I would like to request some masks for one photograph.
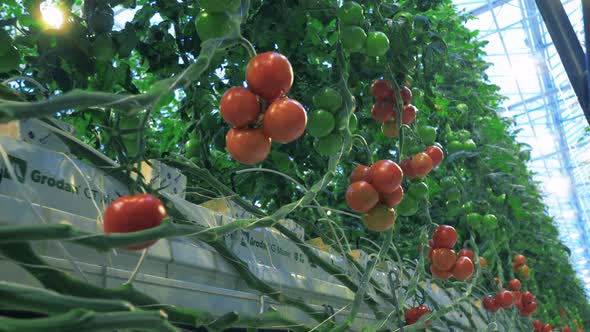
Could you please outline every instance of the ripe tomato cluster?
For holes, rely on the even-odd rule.
[[[509,308],[514,304],[523,317],[528,317],[536,311],[537,307],[537,303],[536,299],[530,291],[520,292],[521,282],[517,279],[512,279],[509,284],[511,291],[503,289],[497,293],[495,297],[491,295],[486,295],[482,301],[485,309],[494,313],[503,308]]]
[[[374,231],[387,231],[393,226],[396,218],[395,212],[392,208],[398,205],[403,200],[403,189],[401,185],[403,173],[398,164],[390,160],[379,160],[369,167],[362,165],[357,166],[352,172],[350,179],[351,184],[349,186],[346,193],[346,200],[350,208],[357,212],[364,213],[363,222],[368,229]]]
[[[473,262],[474,254],[471,250],[463,249],[457,255],[452,249],[455,245],[457,241],[457,235],[456,231],[452,226],[446,225],[440,225],[435,231],[431,240],[429,240],[429,248],[428,256],[431,262],[430,270],[433,276],[443,280],[447,280],[452,276],[459,280],[469,280],[472,276],[475,270],[475,266]]]
[[[416,153],[412,158],[402,160],[401,165],[405,175],[412,179],[418,177],[423,177],[428,175],[433,168],[441,164],[444,158],[444,154],[441,148],[437,145],[433,145],[429,147],[423,152]]]
[[[247,89],[243,87],[233,87],[226,91],[221,100],[220,107],[220,112],[224,120],[234,127],[226,134],[226,146],[232,158],[244,164],[255,164],[264,160],[270,152],[272,141],[283,143],[289,143],[300,137],[306,128],[307,120],[307,115],[303,106],[295,100],[286,97],[293,83],[293,71],[289,60],[282,54],[275,52],[266,52],[253,57],[248,64],[246,72]],[[267,107],[262,107],[258,97],[262,97],[262,105]]]
[[[124,196],[117,199],[106,208],[103,218],[103,228],[105,233],[127,233],[141,231],[159,226],[167,215],[165,207],[157,197],[149,194],[140,194],[132,196]],[[123,248],[129,250],[141,250],[152,245],[157,241],[150,241],[150,242]]]
[[[534,332],[550,332],[554,329],[553,328],[550,324],[543,324],[540,320],[536,320],[534,321],[533,322]],[[568,331],[571,332],[571,330],[568,325],[563,329],[564,332]]]
[[[431,312],[429,308],[428,307],[424,305],[419,305],[421,306],[416,306],[411,308],[406,311],[405,316],[405,323],[406,325],[410,325],[416,323],[424,315]],[[430,321],[426,321],[423,327],[424,328],[426,328],[430,323]]]
[[[359,3],[352,1],[347,1],[339,8],[337,13],[341,28],[340,33],[340,38],[343,49],[351,53],[363,53],[371,57],[384,56],[391,46],[388,38],[382,31],[372,31],[367,34],[361,26],[365,21],[364,12],[362,7]]]
[[[376,102],[372,108],[371,113],[374,119],[380,123],[382,123],[382,131],[385,136],[393,138],[399,136],[397,120],[397,98],[392,87],[388,81],[383,79],[376,79],[371,86],[371,94],[376,100]],[[416,118],[417,108],[411,104],[412,93],[410,89],[404,86],[400,91],[403,100],[402,123],[408,125],[414,122]]]
[[[329,156],[337,154],[342,149],[342,136],[337,129],[337,116],[343,109],[343,101],[341,93],[335,88],[327,87],[314,97],[314,105],[316,110],[310,114],[306,132],[317,139],[314,142],[314,148],[320,155]],[[349,128],[351,132],[357,129],[357,117],[352,113],[349,120]]]
[[[530,269],[526,263],[526,258],[524,255],[518,254],[514,257],[512,265],[513,269],[513,270],[521,279],[528,280],[530,276]]]

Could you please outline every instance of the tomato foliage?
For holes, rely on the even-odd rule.
[[[139,108],[134,120],[119,109],[108,107],[68,110],[54,115],[76,126],[78,138],[125,166],[147,158],[165,159],[190,175],[195,166],[215,176],[215,183],[205,177],[189,176],[189,185],[196,192],[187,199],[200,204],[210,195],[234,197],[259,215],[270,214],[301,197],[301,187],[312,188],[332,166],[330,182],[317,194],[315,204],[348,213],[325,215],[323,209],[297,208],[288,217],[302,222],[309,238],[323,235],[333,245],[346,233],[347,243],[372,254],[380,251],[375,245],[386,238],[391,227],[397,253],[415,265],[422,261],[418,250],[439,225],[452,225],[457,233],[445,241],[468,249],[487,262],[488,269],[479,272],[479,260],[459,256],[455,273],[465,280],[476,270],[478,286],[493,288],[492,281],[497,275],[503,282],[521,274],[522,287],[537,294],[536,315],[546,322],[556,322],[558,306],[590,327],[590,308],[568,259],[568,249],[558,241],[558,233],[542,202],[540,191],[526,165],[529,147],[517,142],[508,120],[497,116],[502,100],[497,87],[481,79],[489,65],[481,59],[485,42],[476,40],[476,34],[463,26],[470,17],[457,13],[449,1],[362,1],[339,9],[335,1],[226,1],[200,1],[211,12],[203,11],[196,1],[84,1],[63,1],[67,21],[61,29],[48,29],[43,25],[38,1],[6,1],[0,7],[7,14],[0,19],[0,81],[21,76],[33,78],[39,86],[25,79],[0,87],[0,112],[6,100],[38,101],[79,90],[136,96],[156,89],[200,59],[208,64],[197,80],[184,83],[181,89],[166,91],[151,103]],[[448,269],[456,260],[451,250],[436,250],[432,274],[448,280]],[[260,56],[275,54],[277,70],[257,75],[249,64],[256,50]],[[289,99],[280,100],[264,120],[275,130],[264,134],[262,128],[238,128],[258,120],[260,110],[288,92]],[[112,25],[114,10],[136,10],[129,22]],[[526,254],[527,267],[509,268],[516,253]],[[240,172],[255,163],[279,173]],[[417,179],[426,189],[417,194],[402,195]],[[234,43],[201,57],[215,41]],[[387,159],[395,160],[372,170],[360,166]],[[292,133],[282,127],[287,120],[301,124]],[[348,192],[351,172],[355,181],[366,180]],[[346,157],[333,167],[333,156],[340,153]],[[261,101],[242,87],[245,83],[261,97]],[[365,214],[356,219],[350,217],[351,208]],[[392,250],[385,253],[386,259],[397,260]],[[436,281],[447,287],[454,287],[448,281]],[[343,230],[334,235],[334,224]],[[305,133],[306,112],[310,121]],[[508,305],[509,293],[501,304]]]

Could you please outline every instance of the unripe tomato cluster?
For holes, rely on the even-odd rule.
[[[314,99],[314,105],[316,110],[310,113],[307,128],[307,132],[312,136],[316,138],[314,142],[314,148],[320,155],[329,156],[337,154],[341,150],[343,139],[337,128],[338,115],[343,111],[343,101],[341,93],[336,89],[329,87],[322,90]],[[349,120],[349,130],[354,131],[357,126],[357,119],[353,112]]]
[[[447,149],[450,154],[458,152],[474,152],[477,148],[476,144],[471,137],[471,133],[464,129],[462,129],[454,132],[449,130],[446,136],[448,142]]]
[[[369,167],[362,165],[357,166],[353,171],[350,178],[351,183],[346,193],[346,200],[350,208],[357,212],[364,213],[363,222],[368,229],[374,231],[387,231],[393,226],[396,218],[395,212],[392,208],[398,205],[403,200],[403,189],[401,185],[403,173],[398,164],[390,160],[379,160]]]
[[[431,312],[429,308],[428,307],[424,305],[419,305],[421,306],[416,306],[411,308],[406,311],[405,316],[405,324],[408,325],[414,324],[420,320],[420,318],[426,314]],[[430,321],[426,321],[423,327],[427,327],[430,323]]]
[[[513,270],[521,279],[528,280],[530,277],[530,269],[526,263],[526,258],[524,255],[518,254],[514,257],[512,265],[513,269]]]
[[[428,257],[432,263],[430,269],[433,276],[443,280],[447,280],[452,276],[459,280],[469,280],[475,271],[475,266],[473,262],[474,254],[471,250],[462,249],[457,256],[452,249],[455,245],[457,241],[457,235],[456,231],[452,226],[446,225],[442,225],[437,228],[433,234],[433,238],[429,242],[429,248]]]
[[[244,164],[255,164],[264,160],[270,152],[272,141],[283,143],[289,143],[300,137],[306,128],[307,116],[304,107],[297,101],[286,97],[293,83],[293,71],[291,65],[285,56],[276,52],[266,52],[253,57],[248,64],[246,72],[247,89],[243,87],[233,87],[226,91],[220,102],[220,112],[224,120],[234,127],[226,134],[226,146],[233,159]],[[261,105],[269,107],[261,107],[260,97],[263,101]]]
[[[367,34],[361,26],[365,21],[363,9],[359,3],[352,1],[347,1],[338,10],[338,17],[340,25],[340,38],[343,49],[351,53],[363,53],[371,57],[384,56],[391,46],[388,38],[382,31],[372,31]]]
[[[371,86],[371,94],[376,100],[376,102],[372,108],[371,113],[374,119],[380,123],[382,123],[382,131],[385,136],[393,138],[399,136],[397,120],[397,98],[395,93],[389,82],[383,79],[376,79]],[[410,89],[404,86],[400,91],[403,100],[402,123],[408,125],[414,122],[416,118],[417,108],[411,104],[412,93]]]

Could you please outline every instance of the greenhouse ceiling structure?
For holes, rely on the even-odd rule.
[[[466,14],[476,17],[465,24],[470,29],[479,31],[479,39],[489,41],[485,48],[487,61],[493,64],[486,73],[490,81],[500,87],[500,93],[507,97],[499,115],[511,119],[519,141],[532,146],[530,167],[535,174],[535,179],[541,183],[549,213],[554,219],[560,232],[561,239],[571,250],[571,261],[585,287],[587,294],[590,295],[590,156],[587,149],[590,142],[587,132],[588,123],[544,21],[534,0],[454,0],[454,4]],[[584,46],[584,31],[582,1],[567,0],[561,2],[580,41]]]

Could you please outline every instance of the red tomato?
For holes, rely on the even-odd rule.
[[[522,293],[521,298],[521,302],[524,304],[522,305],[526,305],[534,301],[535,299],[534,295],[531,293],[527,291],[526,291]]]
[[[414,172],[418,176],[425,176],[432,170],[433,166],[433,161],[428,154],[421,152],[423,153],[418,153],[412,158],[411,162],[411,166]]]
[[[571,328],[567,325],[566,324],[563,328],[563,332],[572,332]]]
[[[470,279],[474,273],[475,269],[473,262],[467,257],[459,257],[453,267],[452,272],[453,276],[458,279],[464,281]]]
[[[370,167],[369,174],[370,182],[375,188],[378,192],[383,193],[391,193],[397,189],[401,185],[403,173],[401,168],[394,162],[389,160],[380,160],[375,163]]]
[[[435,249],[431,247],[430,246],[428,253],[428,257],[431,262],[432,262],[432,261],[433,257],[432,259],[433,252]]]
[[[496,305],[494,297],[491,295],[486,295],[483,300],[482,302],[485,309],[489,311],[494,312],[498,311],[498,306]]]
[[[416,323],[419,319],[421,317],[420,314],[418,307],[411,307],[405,314],[405,321],[406,325],[410,325]]]
[[[402,124],[408,125],[412,124],[415,120],[416,118],[416,114],[417,110],[415,106],[411,105],[405,105],[407,106],[403,106],[402,117]]]
[[[400,204],[403,198],[404,192],[402,186],[400,186],[400,187],[391,193],[381,193],[379,194],[381,202],[390,207],[394,207]]]
[[[405,86],[400,89],[400,92],[404,105],[407,105],[411,103],[412,97],[412,93],[410,89],[407,87]]]
[[[369,230],[374,231],[381,232],[389,230],[394,225],[396,218],[396,214],[394,210],[382,204],[377,205],[363,216],[363,223]]]
[[[522,266],[526,264],[526,258],[524,255],[518,254],[514,256],[513,265],[517,267],[518,267]]]
[[[437,146],[433,145],[433,146],[428,147],[425,152],[432,159],[433,163],[433,167],[436,167],[441,164],[444,158],[444,154],[442,150]]]
[[[238,128],[244,127],[257,120],[260,113],[260,106],[257,95],[255,95],[247,89],[242,87],[233,87],[226,91],[221,100],[220,105],[220,112],[224,120],[231,125]]]
[[[487,262],[485,258],[481,256],[480,255],[479,260],[480,266],[483,268],[487,268]]]
[[[518,268],[517,272],[516,270],[517,275],[521,277],[521,279],[529,280],[530,270],[530,268],[526,264]]]
[[[500,281],[501,280],[497,277],[495,277],[494,280],[496,285],[499,285]]]
[[[432,263],[438,270],[445,271],[450,271],[455,263],[457,259],[455,252],[453,250],[445,248],[438,248],[433,250],[432,255]]]
[[[514,291],[519,291],[521,287],[522,286],[520,281],[519,280],[515,278],[515,279],[510,280],[509,285],[510,289],[512,289]]]
[[[371,93],[376,100],[381,101],[391,101],[394,94],[394,92],[390,84],[387,80],[382,79],[378,79],[373,82],[373,83],[371,87]]]
[[[412,166],[411,159],[403,159],[401,163],[401,167],[404,175],[412,179],[416,177],[417,177],[417,175],[413,169]]]
[[[385,136],[390,138],[394,138],[399,136],[399,132],[397,124],[395,117],[391,117],[393,118],[389,121],[383,123],[381,128],[384,135]]]
[[[537,302],[535,301],[531,301],[530,303],[522,305],[522,312],[525,313],[531,314],[535,312],[537,308]]]
[[[468,249],[462,249],[458,252],[458,256],[461,257],[463,256],[468,257],[473,261],[474,261],[475,257],[474,252]]]
[[[264,132],[273,140],[282,143],[289,143],[297,139],[304,133],[307,122],[307,117],[304,107],[298,102],[288,98],[283,98],[273,102],[264,114],[263,125]]]
[[[140,231],[152,228],[159,226],[167,215],[165,208],[161,201],[156,197],[149,194],[139,194],[132,196],[124,196],[117,199],[105,209],[103,220],[104,222],[103,227],[105,233],[128,233]],[[142,244],[126,247],[123,249],[132,250],[141,250],[152,245],[157,241],[151,241]]]
[[[543,326],[542,322],[540,320],[536,320],[532,322],[534,323],[533,324],[534,328],[539,329],[541,329]]]
[[[358,181],[351,184],[348,188],[346,195],[346,200],[350,208],[358,212],[364,213],[375,207],[379,200],[379,193],[374,189],[372,185],[365,181]]]
[[[389,102],[379,102],[375,103],[371,111],[373,118],[377,121],[381,123],[384,123],[391,120],[393,118],[394,114],[393,104]]]
[[[364,165],[360,165],[353,169],[353,170],[350,177],[350,181],[351,183],[359,181],[367,181],[369,172],[369,167]]]
[[[448,280],[452,275],[452,273],[448,271],[444,271],[440,270],[433,264],[430,266],[430,270],[433,276],[442,280]]]
[[[542,328],[542,332],[551,332],[552,330],[552,329],[551,325],[547,324]]]
[[[511,306],[514,302],[514,299],[512,293],[506,290],[501,290],[496,296],[495,301],[498,306],[503,308],[507,308]]]
[[[271,146],[271,140],[264,132],[262,128],[249,128],[237,129],[235,128],[230,130],[226,136],[226,146],[232,158],[241,163],[246,164],[255,164],[264,160],[270,152]]]
[[[288,93],[293,83],[293,70],[288,58],[278,52],[265,52],[254,57],[249,61],[246,72],[246,78],[249,88],[255,93],[263,98],[268,102],[270,102]]]
[[[456,231],[453,226],[445,225],[438,226],[433,235],[434,244],[436,248],[443,248],[452,249],[456,243],[457,239],[457,235]]]
[[[521,303],[521,295],[522,295],[520,291],[513,291],[512,293],[514,301],[513,302],[514,304],[518,304]]]
[[[435,248],[435,245],[433,240],[432,239],[428,239],[428,244],[430,248]]]

